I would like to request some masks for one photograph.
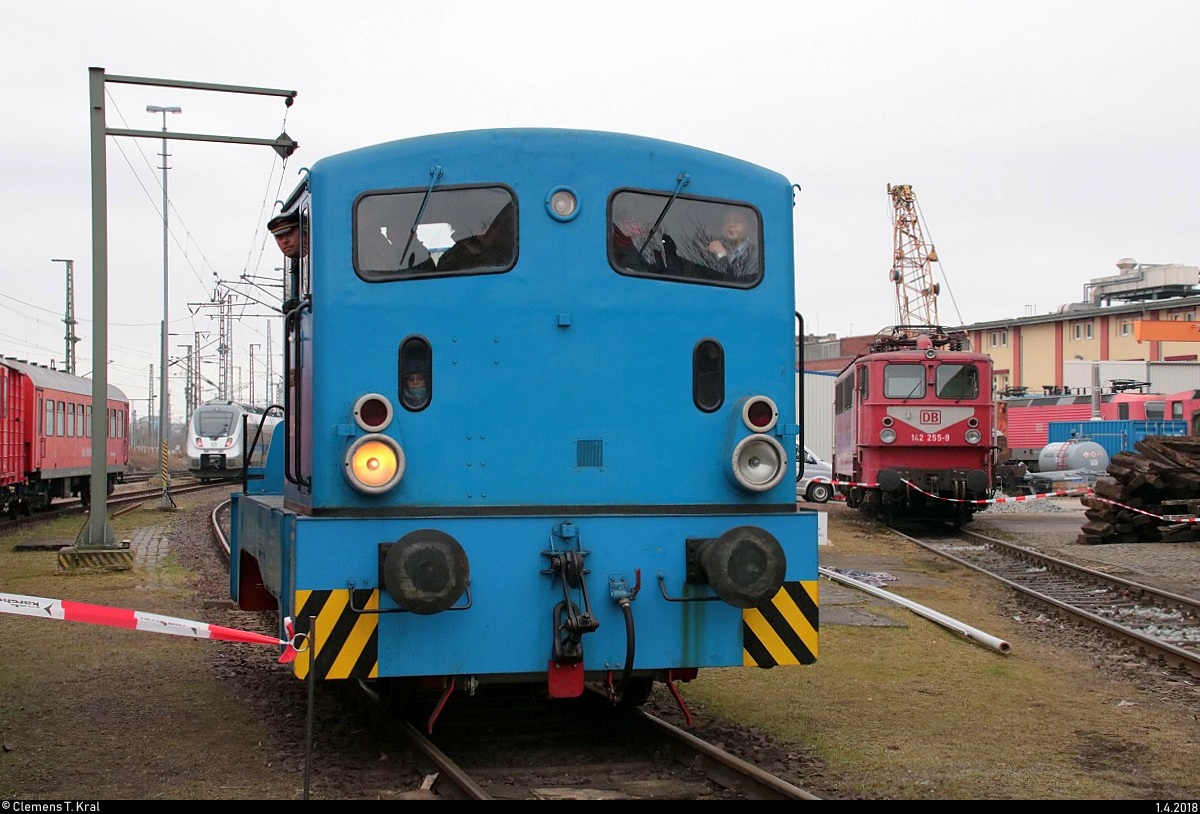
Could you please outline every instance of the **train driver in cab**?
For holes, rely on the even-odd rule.
[[[287,293],[281,311],[287,313],[299,304],[300,257],[309,255],[309,230],[307,221],[297,210],[291,213],[276,216],[268,222],[267,228],[275,238],[278,246],[289,262],[285,284]]]
[[[753,274],[756,262],[754,242],[751,235],[747,216],[743,211],[731,210],[725,216],[722,223],[721,234],[710,241],[707,247],[713,258],[716,271],[727,276],[738,278]]]

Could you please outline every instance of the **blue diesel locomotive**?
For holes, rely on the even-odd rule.
[[[725,155],[661,140],[614,133],[553,129],[500,129],[417,136],[317,160],[283,207],[308,233],[309,253],[287,272],[284,424],[274,435],[263,481],[233,497],[230,594],[244,610],[277,610],[283,635],[289,618],[309,642],[293,663],[296,677],[435,688],[444,695],[490,683],[538,683],[550,697],[577,697],[587,685],[605,688],[616,704],[641,704],[655,682],[690,681],[701,667],[807,665],[818,656],[818,517],[796,506],[790,453],[802,441],[795,402],[793,185],[779,173]]]

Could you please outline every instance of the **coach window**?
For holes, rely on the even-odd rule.
[[[86,411],[86,418],[84,426],[84,429],[86,437],[92,437],[92,407],[88,404],[85,409]]]
[[[55,404],[54,400],[47,400],[45,404],[45,419],[44,436],[51,437],[55,435]]]
[[[66,415],[65,402],[59,401],[57,402],[56,417],[56,435],[60,437],[65,437],[65,419]]]
[[[452,275],[501,273],[514,267],[518,251],[518,211],[514,194],[508,187],[493,185],[480,187],[423,188],[400,190],[375,191],[361,195],[354,204],[353,258],[356,272],[364,281],[373,282]]]
[[[937,369],[936,385],[938,397],[944,399],[976,399],[979,394],[979,376],[977,367],[972,364],[953,364],[947,363],[940,365]]]
[[[725,358],[723,348],[715,339],[704,339],[694,347],[692,363],[693,387],[693,400],[698,409],[704,412],[713,412],[720,408],[723,403],[725,394],[724,371]]]
[[[925,369],[923,365],[917,364],[889,364],[884,367],[884,398],[895,398],[899,399],[914,398],[922,398],[925,394]]]
[[[67,403],[66,425],[65,428],[67,437],[75,437],[75,403]]]
[[[655,191],[623,189],[614,193],[609,200],[607,236],[609,262],[617,272],[624,275],[745,289],[757,286],[763,277],[763,233],[762,220],[757,210],[749,204],[730,200],[706,199]]]

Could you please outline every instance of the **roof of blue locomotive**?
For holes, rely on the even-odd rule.
[[[641,155],[647,166],[656,165],[664,158],[676,158],[693,162],[690,166],[736,174],[744,181],[751,180],[761,183],[778,183],[790,188],[790,182],[779,173],[748,161],[702,148],[650,137],[602,131],[556,128],[498,128],[418,136],[369,146],[326,157],[314,163],[309,177],[330,170],[340,173],[361,171],[376,179],[388,176],[387,167],[391,162],[423,157],[436,164],[456,158],[487,166],[501,173],[506,162],[515,167],[524,167],[528,158],[535,154],[544,159],[549,148],[568,154],[586,153],[597,168],[617,168],[627,176],[630,170],[631,154]],[[454,178],[454,166],[445,164],[439,185],[452,185],[463,180]],[[680,166],[680,172],[687,172],[689,166]]]
[[[36,387],[91,397],[92,393],[93,379],[80,377],[72,374],[9,358],[2,358],[0,363],[27,376]],[[117,387],[107,384],[107,399],[116,401],[128,402],[127,396]]]

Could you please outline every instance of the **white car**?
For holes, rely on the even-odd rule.
[[[830,500],[834,493],[832,467],[830,463],[821,459],[806,446],[801,454],[798,449],[796,491],[797,499],[803,499],[809,502],[823,503]]]

